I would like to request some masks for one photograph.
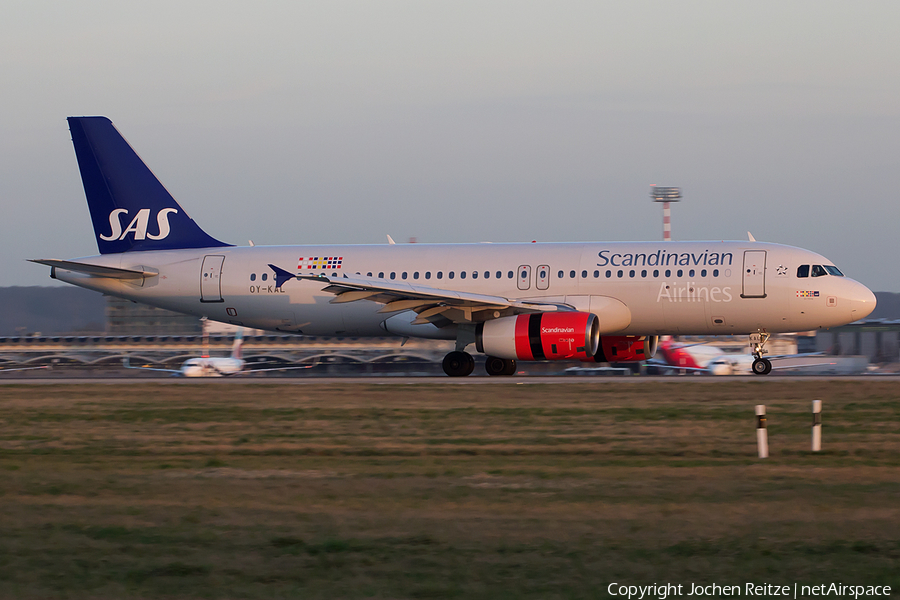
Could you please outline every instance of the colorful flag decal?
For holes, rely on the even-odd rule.
[[[324,257],[318,257],[300,258],[298,269],[301,270],[320,270],[324,271],[329,270],[336,270],[341,269],[343,257]]]

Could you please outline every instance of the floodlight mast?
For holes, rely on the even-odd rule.
[[[679,202],[682,197],[680,188],[676,187],[666,187],[651,185],[651,190],[650,195],[653,201],[662,203],[663,207],[663,241],[671,241],[671,223],[670,202]]]

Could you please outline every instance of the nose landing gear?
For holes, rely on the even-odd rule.
[[[770,336],[767,332],[760,332],[750,335],[751,353],[755,359],[752,365],[752,370],[754,374],[761,375],[766,375],[770,373],[772,369],[772,362],[762,356],[768,352],[764,347]]]

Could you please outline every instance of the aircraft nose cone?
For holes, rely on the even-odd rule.
[[[851,317],[855,320],[863,319],[873,312],[877,303],[876,298],[873,292],[863,285],[855,282],[854,291],[850,295],[850,299]]]

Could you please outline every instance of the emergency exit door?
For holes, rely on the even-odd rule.
[[[201,302],[224,302],[221,293],[221,276],[224,259],[224,255],[209,255],[204,257],[202,265],[200,278]]]
[[[765,287],[765,275],[766,251],[745,251],[744,254],[742,298],[762,298],[766,296]]]
[[[526,290],[530,289],[531,283],[531,265],[523,265],[518,268],[517,283],[519,290]]]

